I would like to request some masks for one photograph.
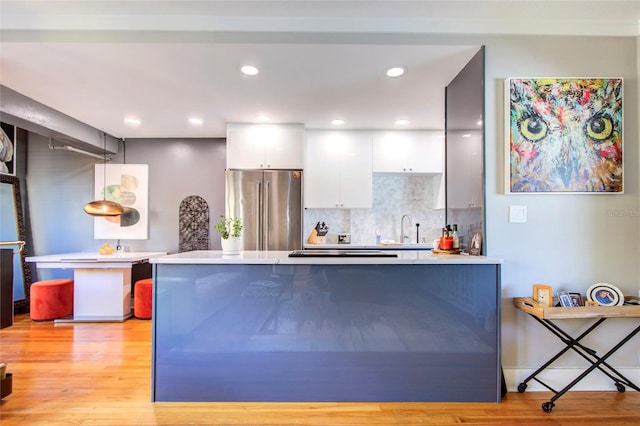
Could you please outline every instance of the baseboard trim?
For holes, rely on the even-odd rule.
[[[574,368],[548,368],[536,377],[557,391],[562,389],[581,374],[583,373],[584,369]],[[617,391],[614,382],[600,371],[595,370],[574,386],[571,390],[594,391]],[[534,369],[504,368],[504,375],[507,385],[508,391],[512,392],[516,391],[519,384],[536,370]],[[638,386],[640,386],[640,367],[632,367],[622,368],[615,367],[619,372]],[[538,383],[534,380],[530,380],[527,384],[527,391],[548,391],[548,389]]]

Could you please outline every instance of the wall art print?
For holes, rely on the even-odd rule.
[[[6,123],[0,123],[0,173],[15,176],[16,172],[15,168],[16,162],[16,128],[13,126]]]
[[[507,193],[623,193],[623,80],[619,78],[509,78],[506,82],[507,114],[506,181]]]
[[[120,203],[124,208],[124,213],[120,216],[95,218],[94,227],[94,239],[148,239],[148,164],[95,164],[95,199],[106,199]]]

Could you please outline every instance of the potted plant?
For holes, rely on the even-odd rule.
[[[242,247],[241,233],[243,226],[240,218],[234,218],[221,215],[220,220],[214,227],[220,234],[223,254],[240,254]]]

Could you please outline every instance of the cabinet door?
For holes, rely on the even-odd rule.
[[[340,147],[340,207],[347,208],[372,208],[372,143],[371,136],[366,132],[349,132],[348,136],[343,142]]]
[[[406,163],[407,171],[415,173],[443,173],[444,151],[444,131],[413,131],[408,133],[405,141]]]
[[[306,149],[304,171],[304,208],[332,208],[339,207],[340,202],[339,195],[340,161],[339,151],[340,139],[335,132],[313,131],[306,131]]]
[[[317,131],[306,131],[305,180],[305,208],[372,208],[372,157],[371,138],[369,133],[356,131]]]
[[[407,143],[407,139],[403,132],[382,131],[380,132],[375,132],[372,137],[373,141],[373,151],[372,172],[395,173],[406,172]]]
[[[296,169],[303,167],[304,125],[280,125],[264,124],[230,123],[227,127],[227,138],[226,142],[227,156],[227,168],[234,169]]]
[[[255,169],[264,168],[265,160],[265,146],[264,137],[259,127],[248,124],[234,124],[227,124],[226,154],[227,152],[227,169]]]
[[[303,168],[304,158],[303,154],[304,150],[304,125],[277,125],[272,128],[265,140],[265,167],[272,169],[298,169]]]
[[[443,157],[444,133],[440,131],[380,131],[373,134],[373,171],[387,173],[443,173]]]
[[[453,131],[448,134],[447,148],[448,155],[446,204],[447,208],[460,209],[482,207],[482,187],[483,181],[482,162],[482,136],[480,132],[465,131],[467,132]]]

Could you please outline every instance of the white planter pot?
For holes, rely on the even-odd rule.
[[[239,237],[230,237],[227,239],[221,239],[222,251],[223,254],[228,255],[230,254],[235,255],[240,254],[242,250],[242,239]]]

